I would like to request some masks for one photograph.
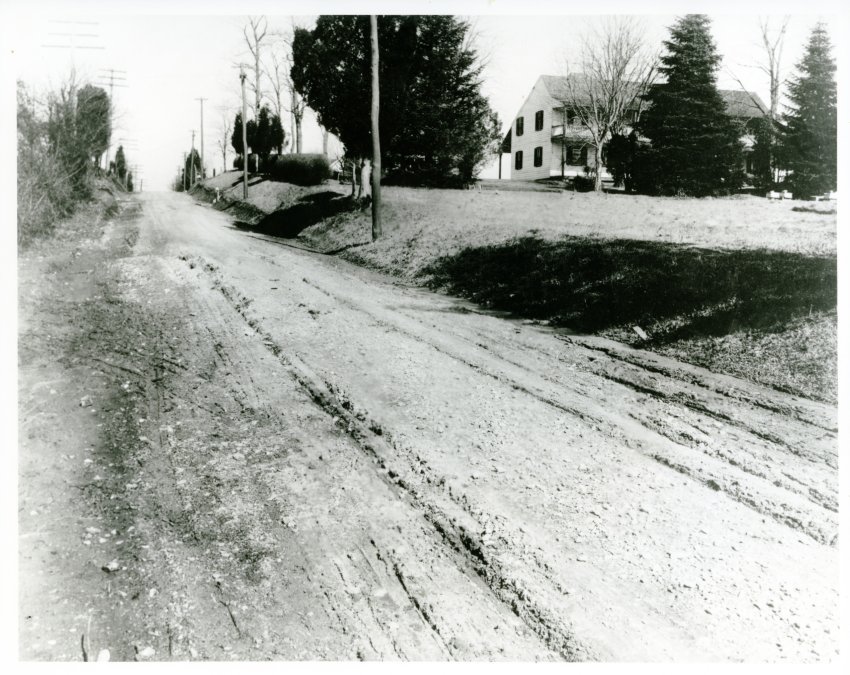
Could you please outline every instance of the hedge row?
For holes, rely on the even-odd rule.
[[[260,161],[260,172],[274,180],[304,186],[319,185],[330,177],[330,167],[327,157],[322,154],[289,154],[287,155],[273,155]],[[234,168],[242,169],[242,157],[238,155],[234,162]],[[249,161],[249,171],[255,167],[255,156],[251,155]]]

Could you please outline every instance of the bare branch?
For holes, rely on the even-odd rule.
[[[601,190],[601,154],[605,143],[614,134],[619,133],[632,124],[641,112],[642,98],[656,77],[657,54],[651,52],[645,43],[641,26],[633,19],[617,17],[606,21],[587,34],[582,46],[581,70],[568,71],[565,80],[566,95],[563,103],[565,111],[569,110],[578,120],[591,139],[591,145],[596,149],[596,189]]]

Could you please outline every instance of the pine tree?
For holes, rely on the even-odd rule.
[[[242,130],[242,117],[241,112],[236,114],[233,125],[233,129],[231,137],[231,144],[237,154],[241,157],[244,153]]]
[[[120,181],[123,183],[127,172],[126,159],[123,147],[123,145],[119,145],[114,159],[116,173]]]
[[[789,83],[790,106],[784,117],[785,126],[782,135],[782,155],[785,165],[791,172],[788,181],[796,198],[808,197],[836,189],[837,177],[837,102],[835,75],[836,68],[831,53],[831,45],[825,26],[819,22],[813,30],[804,55],[798,66],[798,76]]]
[[[192,181],[196,181],[200,178],[201,164],[200,155],[196,149],[192,148],[189,154],[187,155],[184,166],[184,182],[190,189],[194,183]]]
[[[705,15],[687,15],[677,21],[671,29],[671,38],[663,43],[667,52],[661,57],[660,73],[665,81],[652,87],[647,97],[649,108],[642,117],[639,129],[651,142],[651,149],[643,161],[649,165],[644,170],[654,177],[654,190],[662,194],[685,194],[697,196],[726,193],[740,186],[742,178],[742,153],[740,141],[741,131],[727,113],[725,103],[716,86],[716,75],[721,59],[710,33],[710,20]]]
[[[448,184],[469,182],[487,157],[493,132],[492,111],[481,91],[481,64],[474,49],[470,48],[470,25],[454,16],[379,16],[378,23],[380,58],[380,141],[383,157],[382,169],[389,181],[424,184]],[[369,18],[362,15],[320,16],[313,31],[297,29],[294,36],[292,77],[294,86],[317,115],[321,125],[339,137],[351,158],[365,158],[371,155],[370,96],[371,79]]]

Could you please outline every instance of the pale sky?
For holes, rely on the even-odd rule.
[[[43,47],[71,39],[49,33],[78,32],[97,37],[75,37],[76,44],[97,46],[103,49],[73,49],[73,62],[81,79],[103,83],[102,70],[112,68],[122,71],[125,86],[114,90],[119,119],[114,139],[122,139],[131,165],[137,165],[146,190],[167,189],[185,153],[191,146],[191,129],[197,130],[196,144],[199,148],[200,105],[196,97],[204,97],[205,154],[208,168],[221,170],[222,160],[217,144],[223,107],[231,120],[239,108],[238,70],[233,65],[247,56],[241,30],[248,16],[227,14],[235,8],[269,16],[270,29],[289,27],[291,14],[299,24],[309,26],[317,12],[452,13],[468,16],[476,26],[479,50],[487,57],[483,89],[506,129],[539,75],[564,73],[566,58],[574,58],[583,33],[600,16],[563,14],[566,2],[519,3],[502,1],[393,3],[329,2],[189,2],[181,0],[132,3],[79,2],[65,3],[34,0],[13,4],[11,11],[17,14],[7,37],[11,42],[10,59],[16,76],[40,91],[67,78],[72,62],[72,50]],[[782,14],[805,9],[809,14],[792,14],[786,37],[782,66],[786,75],[791,75],[813,24],[821,18],[829,23],[835,45],[840,39],[838,3],[818,0],[810,3],[746,3],[746,15],[733,3],[711,3],[721,14],[697,3],[586,3],[587,7],[601,13],[653,12],[640,16],[649,42],[659,47],[675,17],[688,11],[704,11],[712,17],[714,38],[724,59],[717,83],[722,88],[739,88],[734,76],[768,102],[768,79],[756,66],[764,59],[759,39],[759,17],[769,15],[777,26]],[[313,118],[306,121],[304,152],[321,151],[321,136]],[[70,24],[55,21],[91,22]]]

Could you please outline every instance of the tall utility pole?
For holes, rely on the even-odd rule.
[[[127,88],[126,79],[126,71],[110,68],[108,69],[102,69],[98,77],[109,81],[107,82],[96,82],[97,86],[109,86],[110,136],[109,145],[107,149],[104,168],[107,172],[109,168],[109,160],[111,152],[112,139],[111,134],[114,130],[114,114],[115,110],[114,101],[114,87]]]
[[[381,204],[380,179],[381,175],[381,157],[379,127],[379,57],[377,15],[370,15],[371,39],[371,62],[372,84],[371,111],[372,155],[372,240],[374,241],[381,237],[382,232],[380,208]]]
[[[186,161],[187,157],[187,153],[183,152],[183,163],[181,172],[184,191],[188,190],[187,184]]]
[[[200,100],[200,148],[201,170],[201,179],[203,180],[205,177],[204,145],[203,108],[203,104],[206,98],[200,97],[195,100]]]
[[[245,95],[245,84],[246,76],[244,67],[240,66],[241,93],[242,95],[242,133],[243,155],[243,199],[248,199],[248,160],[247,131],[247,111]]]
[[[194,144],[195,140],[195,130],[191,130],[192,138],[191,150],[190,154],[191,176],[191,181],[190,185],[194,187],[195,181],[195,164],[194,160],[195,154],[195,148]]]

